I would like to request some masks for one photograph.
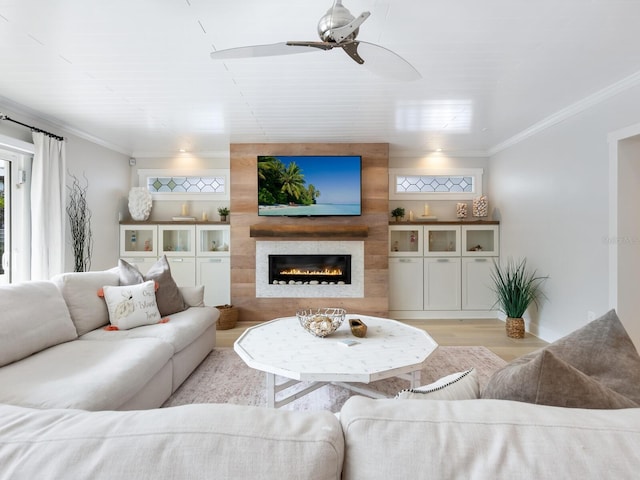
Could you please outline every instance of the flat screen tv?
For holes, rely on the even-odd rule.
[[[361,156],[258,156],[257,162],[258,176],[258,216],[361,216]]]

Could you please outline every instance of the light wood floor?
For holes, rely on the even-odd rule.
[[[460,320],[407,320],[403,322],[426,330],[436,341],[440,346],[484,346],[505,360],[510,361],[520,356],[548,345],[544,341],[528,333],[526,334],[524,339],[512,339],[507,337],[505,331],[505,323],[496,319],[462,319]],[[238,322],[235,328],[217,331],[216,347],[232,347],[236,339],[243,333],[245,329],[260,322]]]

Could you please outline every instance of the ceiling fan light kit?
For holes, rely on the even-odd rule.
[[[420,73],[408,62],[399,55],[381,46],[371,43],[356,40],[361,25],[370,16],[370,12],[364,12],[357,17],[353,16],[347,8],[343,6],[341,0],[336,0],[334,4],[318,22],[317,31],[321,41],[289,41],[281,43],[233,48],[212,52],[210,57],[214,60],[282,55],[309,52],[321,50],[327,51],[339,47],[357,63],[363,65],[374,73],[384,77],[407,81],[421,79]],[[357,51],[360,45],[366,48],[370,55],[362,55],[362,51]]]

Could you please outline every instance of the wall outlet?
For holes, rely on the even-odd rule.
[[[595,312],[591,311],[587,311],[587,319],[588,321],[592,321],[596,319],[596,315]]]

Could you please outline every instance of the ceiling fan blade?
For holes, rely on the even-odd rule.
[[[399,55],[392,51],[382,46],[367,42],[361,41],[351,42],[356,43],[357,53],[364,61],[363,65],[374,73],[383,77],[406,81],[412,81],[420,79],[422,77],[415,67]],[[347,51],[350,56],[354,57]]]
[[[258,45],[233,48],[215,51],[210,54],[210,57],[215,60],[246,58],[284,55],[302,53],[306,53],[314,51],[310,46],[302,42],[291,44],[287,42],[281,42],[281,43]],[[316,42],[307,42],[311,44]]]
[[[331,50],[337,46],[334,42],[305,41],[288,41],[285,45],[296,47],[312,47],[317,49],[326,50]]]
[[[370,16],[370,12],[363,12],[363,13],[348,24],[342,27],[334,28],[330,30],[330,36],[334,39],[337,44],[343,41],[357,30],[362,23]]]

